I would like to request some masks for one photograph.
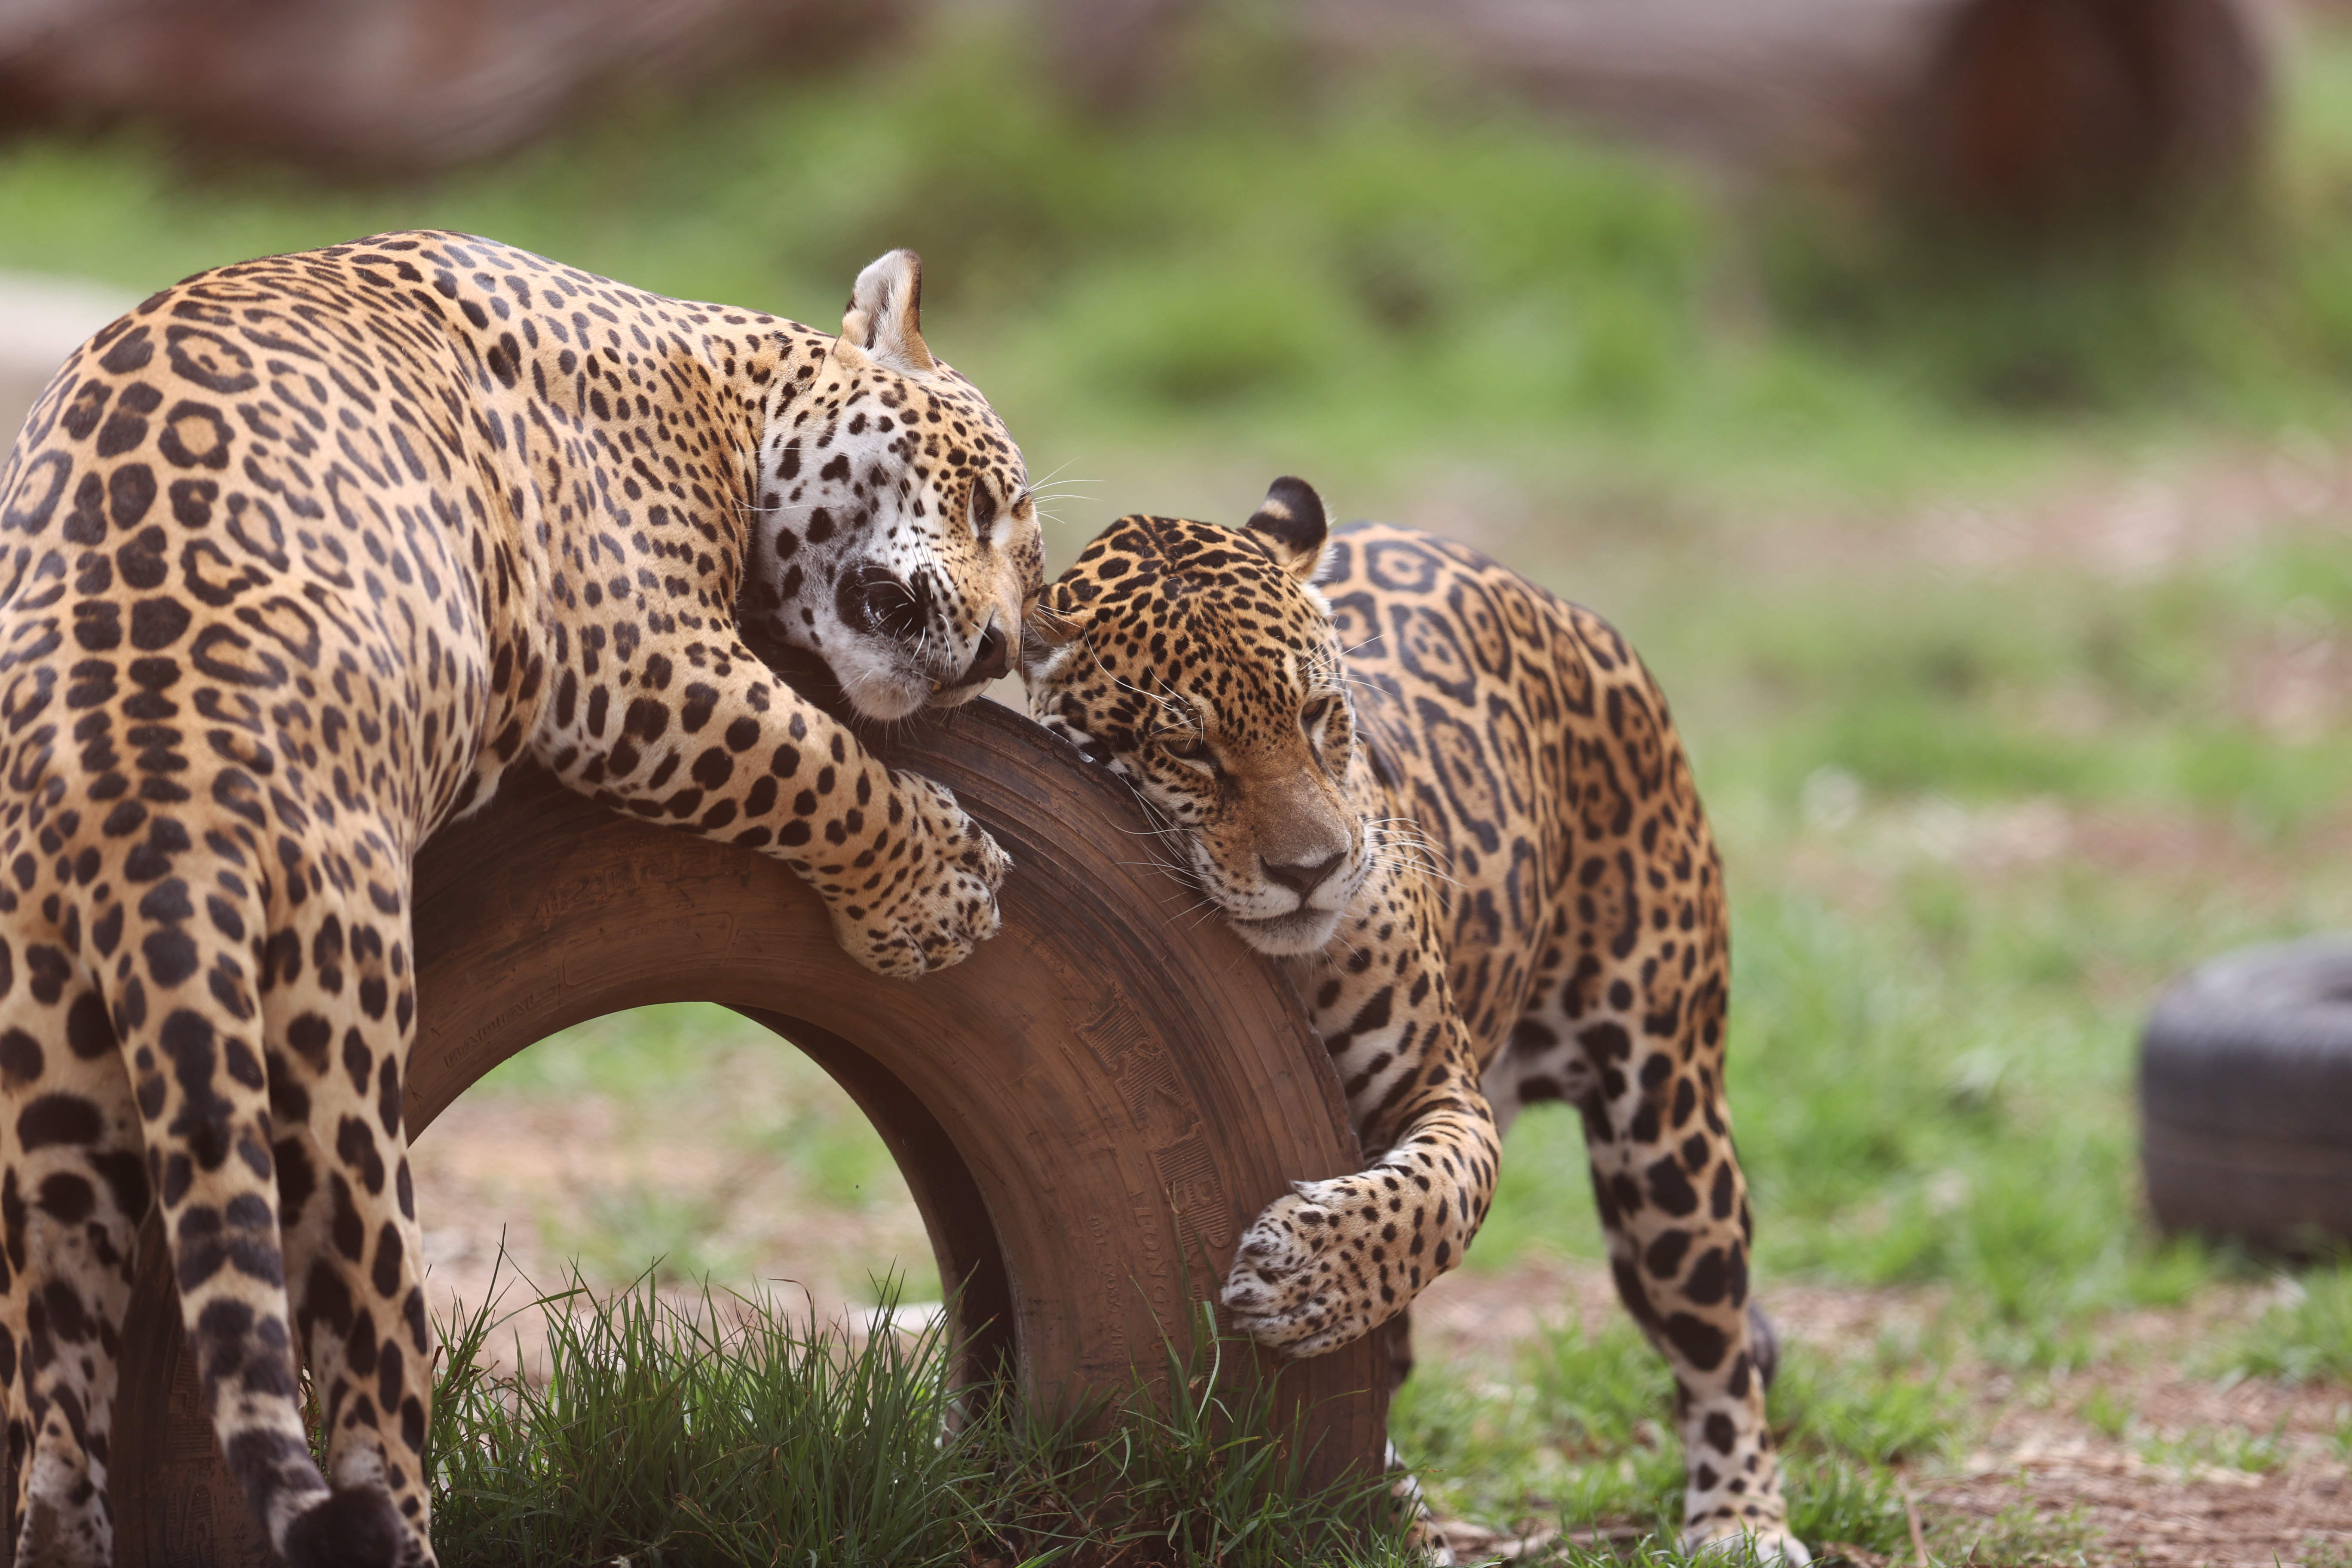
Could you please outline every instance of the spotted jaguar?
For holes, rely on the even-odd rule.
[[[142,1217],[159,1213],[207,1407],[227,1463],[279,1557],[292,1565],[432,1563],[425,1473],[432,1359],[401,1090],[416,1019],[410,875],[421,841],[489,799],[506,768],[528,758],[610,808],[782,859],[824,900],[842,945],[886,976],[952,964],[996,930],[1005,858],[940,786],[887,768],[746,648],[748,632],[821,658],[859,713],[885,719],[969,699],[1007,668],[1020,621],[1042,584],[1042,542],[1020,453],[988,405],[920,336],[919,258],[893,251],[858,276],[838,334],[742,310],[664,299],[477,237],[417,231],[215,269],[155,294],[76,352],[33,410],[0,473],[0,1344],[16,1563],[110,1563],[107,1468],[117,1345]],[[308,1367],[326,1428],[323,1478],[305,1431],[297,1362]]]
[[[1718,858],[1663,695],[1623,639],[1606,623],[1458,543],[1392,527],[1360,524],[1331,534],[1317,492],[1286,477],[1242,530],[1151,515],[1125,517],[1087,547],[1032,614],[1021,659],[1034,716],[1133,785],[1158,821],[1171,868],[1292,976],[1337,1070],[1370,1167],[1335,1179],[1302,1183],[1263,1212],[1243,1238],[1221,1295],[1235,1323],[1264,1344],[1308,1356],[1402,1320],[1418,1291],[1459,1263],[1491,1205],[1504,1131],[1523,1105],[1562,1100],[1580,1110],[1615,1282],[1625,1306],[1675,1370],[1675,1418],[1686,1453],[1685,1541],[1810,1560],[1790,1528],[1764,1398],[1772,1342],[1750,1299],[1751,1214],[1725,1100],[1727,921]]]

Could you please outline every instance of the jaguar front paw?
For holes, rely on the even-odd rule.
[[[855,888],[833,896],[831,910],[836,937],[845,950],[866,968],[893,978],[911,978],[960,963],[1001,928],[997,892],[1011,866],[1010,857],[960,806],[946,787],[911,774],[893,778],[907,807],[902,829],[915,860],[906,883],[875,905],[863,904]]]
[[[1294,1192],[1267,1206],[1244,1237],[1220,1297],[1236,1326],[1257,1342],[1303,1358],[1346,1344],[1409,1304],[1409,1295],[1388,1286],[1395,1299],[1383,1301],[1381,1292],[1391,1265],[1378,1234],[1355,1212],[1364,1201],[1344,1179],[1294,1184]]]

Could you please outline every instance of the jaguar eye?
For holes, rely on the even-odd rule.
[[[976,533],[985,534],[992,526],[997,516],[998,504],[992,489],[985,482],[976,481],[972,488],[970,506],[972,526]]]
[[[1344,740],[1347,731],[1348,716],[1344,702],[1336,697],[1325,696],[1312,700],[1302,709],[1300,718],[1302,727],[1310,739],[1319,747]]]
[[[1214,766],[1204,736],[1197,730],[1162,731],[1155,738],[1160,747],[1167,755],[1195,766]]]

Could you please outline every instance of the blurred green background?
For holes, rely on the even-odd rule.
[[[1339,510],[1455,533],[1616,621],[1662,678],[1723,841],[1737,916],[1731,1084],[1766,1279],[1944,1286],[1984,1352],[2016,1367],[2063,1363],[2114,1310],[2177,1303],[2262,1265],[2157,1237],[2142,1213],[2130,1102],[2135,1032],[2155,989],[2180,968],[2240,942],[2352,925],[2351,558],[2344,433],[2352,363],[2352,34],[2315,12],[2279,55],[2273,136],[2251,191],[2154,226],[1979,243],[1921,229],[1835,182],[1755,181],[1600,138],[1451,73],[1385,65],[1313,72],[1244,16],[1202,28],[1181,71],[1144,108],[1107,121],[1074,105],[1004,14],[954,11],[854,66],[683,94],[615,93],[589,121],[488,165],[402,184],[340,187],[268,165],[192,160],[152,131],[25,134],[0,145],[0,270],[91,279],[137,293],[210,265],[402,226],[472,229],[654,289],[832,322],[858,265],[892,245],[923,252],[929,341],[990,394],[1039,475],[1068,486],[1048,532],[1056,566],[1118,512],[1143,509],[1239,521],[1276,472],[1306,474]],[[550,1041],[490,1082],[485,1103],[604,1093],[650,1139],[691,1106],[738,1106],[698,1135],[734,1163],[680,1196],[652,1177],[547,1230],[622,1278],[655,1253],[724,1268],[760,1256],[736,1210],[747,1167],[797,1172],[794,1202],[855,1217],[895,1180],[878,1144],[818,1077],[724,1015],[671,1011]],[[1500,1200],[1468,1267],[1598,1251],[1574,1117],[1536,1112],[1511,1134]]]

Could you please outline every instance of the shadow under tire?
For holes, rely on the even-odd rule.
[[[2161,996],[2143,1033],[2140,1070],[2144,1163],[2150,1205],[2163,1227],[2300,1252],[2352,1239],[2352,938],[2331,937],[2247,950],[2208,963]]]
[[[544,773],[516,769],[483,814],[436,834],[418,857],[414,885],[419,1018],[404,1105],[411,1139],[482,1074],[536,1040],[590,1017],[652,1003],[707,1000],[734,1007],[790,1038],[835,1077],[877,1126],[921,1208],[944,1283],[961,1293],[962,1374],[1051,1408],[1124,1392],[1162,1364],[1161,1336],[1186,1331],[1192,1304],[1213,1293],[1251,1217],[1296,1181],[1339,1176],[1361,1163],[1336,1079],[1287,980],[1217,921],[1173,919],[1192,900],[1137,850],[1144,818],[1127,791],[1010,710],[982,702],[871,742],[886,760],[946,784],[1013,857],[1001,933],[961,965],[909,984],[872,976],[838,951],[822,903],[790,869],[763,856],[622,816],[563,788]],[[151,1215],[121,1346],[111,1472],[119,1568],[258,1568],[268,1554],[205,1422],[160,1234]],[[1283,1369],[1280,1403],[1311,1436],[1310,1480],[1377,1476],[1384,1451],[1388,1366],[1380,1335]],[[1276,1358],[1255,1352],[1254,1375],[1271,1375]]]

